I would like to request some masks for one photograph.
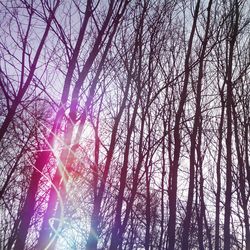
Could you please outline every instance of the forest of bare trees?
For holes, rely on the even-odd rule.
[[[250,2],[245,0],[22,0],[1,0],[0,5],[0,244],[0,250],[53,250],[86,250],[180,249],[223,250],[235,249],[250,250]]]

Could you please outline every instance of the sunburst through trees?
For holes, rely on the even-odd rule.
[[[3,0],[0,4],[0,172],[0,249],[29,250],[58,249],[147,249],[250,249],[250,165],[249,161],[250,99],[250,5],[248,0],[173,0],[85,0]]]

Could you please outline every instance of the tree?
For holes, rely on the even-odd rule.
[[[201,108],[202,82],[204,66],[204,60],[206,52],[206,48],[208,41],[209,37],[210,19],[210,14],[212,3],[212,1],[209,1],[207,11],[207,19],[206,28],[203,41],[202,40],[201,54],[200,52],[199,65],[198,76],[195,96],[196,104],[196,108],[195,112],[193,128],[191,134],[190,157],[189,163],[190,165],[189,187],[188,194],[187,206],[186,211],[186,216],[184,220],[183,230],[182,237],[182,249],[188,249],[188,243],[190,223],[192,215],[193,199],[194,195],[195,181],[195,164],[196,160],[195,158],[196,142],[198,135],[198,130],[201,129],[202,124],[201,123],[202,118],[201,117]],[[197,18],[198,14],[199,6],[199,1],[196,8],[197,15],[193,18]],[[205,248],[200,243],[200,249]],[[202,229],[200,227],[201,233]],[[202,239],[199,241],[202,242]],[[200,153],[196,155],[200,155]]]

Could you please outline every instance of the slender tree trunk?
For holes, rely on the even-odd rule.
[[[120,183],[115,213],[115,219],[114,224],[112,230],[110,249],[117,249],[117,248],[120,243],[122,239],[119,235],[119,231],[121,227],[121,219],[122,207],[126,183],[128,167],[129,153],[131,136],[134,129],[137,112],[138,109],[140,92],[139,91],[137,98],[133,113],[128,131],[126,141],[126,145],[124,155],[124,160],[123,165],[121,171],[119,183]]]
[[[245,117],[245,136],[244,134],[245,140],[245,163],[247,176],[248,182],[248,186],[250,186],[250,175],[249,170],[250,172],[249,160],[248,155],[249,149],[248,145],[249,135],[249,121],[250,121],[248,117]],[[245,224],[246,236],[246,249],[249,250],[250,250],[250,229],[249,214],[249,210],[245,209],[247,210],[246,213],[248,214],[244,214],[245,220],[246,220]],[[250,197],[250,190],[248,190],[248,197]],[[246,201],[249,202],[249,200]]]
[[[246,177],[244,172],[244,168],[245,164],[241,152],[240,148],[242,148],[240,144],[240,139],[238,134],[239,128],[237,120],[237,116],[235,106],[231,109],[233,109],[234,132],[234,135],[237,155],[239,172],[239,183],[240,195],[239,199],[241,199],[241,206],[243,210],[245,227],[246,237],[246,249],[248,250],[250,247],[249,242],[250,244],[250,231],[248,202],[248,197],[246,193],[246,183],[245,181]]]
[[[107,159],[105,163],[103,176],[101,177],[100,186],[95,197],[94,196],[93,209],[91,216],[91,220],[90,231],[88,237],[86,246],[86,250],[93,250],[97,249],[98,239],[98,227],[100,223],[100,215],[101,205],[109,172],[110,166],[112,159],[115,147],[117,134],[118,132],[118,127],[123,113],[126,105],[127,97],[129,91],[130,83],[132,75],[132,72],[130,72],[128,78],[121,106],[117,116],[116,116],[114,125],[112,131],[110,142],[110,146],[108,151],[107,154]],[[132,58],[130,62],[130,68],[132,71],[134,60],[134,56],[132,56]]]
[[[223,90],[224,89],[220,90],[221,100],[221,110],[220,121],[218,131],[218,153],[216,167],[216,178],[217,182],[216,195],[216,203],[215,222],[215,250],[217,250],[221,249],[220,246],[220,212],[221,192],[221,167],[222,147],[223,135],[224,117],[225,107],[225,103],[223,95]]]
[[[198,164],[201,164],[199,163],[198,162],[197,166],[195,178],[195,186],[196,190],[195,205],[196,213],[198,229],[198,238],[199,248],[200,250],[204,250],[204,246],[203,227],[203,216],[201,211],[202,209],[202,205],[200,201],[201,191],[199,194],[199,184],[198,175],[200,174],[200,186],[203,185],[202,176],[201,178],[201,174],[200,172],[199,174]],[[198,155],[198,152],[197,153]]]
[[[164,248],[163,247],[163,243],[164,225],[165,212],[164,205],[164,191],[165,185],[166,167],[165,151],[166,147],[165,143],[167,132],[167,125],[165,120],[163,125],[164,131],[163,130],[164,135],[162,139],[163,140],[162,145],[162,167],[161,184],[161,213],[160,230],[159,248],[160,249]],[[162,112],[164,112],[165,110]]]
[[[208,36],[210,24],[210,15],[212,0],[210,0],[207,10],[207,20],[205,34],[201,51],[199,66],[199,69],[197,85],[196,108],[194,122],[193,130],[191,135],[190,162],[190,170],[189,183],[188,198],[186,212],[186,216],[184,220],[183,230],[182,237],[182,249],[184,250],[188,249],[188,242],[190,225],[192,214],[193,201],[194,191],[194,186],[195,164],[195,155],[196,141],[198,130],[200,126],[201,120],[201,98],[202,84],[204,61],[207,43],[208,43]],[[198,17],[199,3],[197,1],[197,14],[196,18]]]
[[[152,159],[150,159],[149,162],[149,164],[146,164],[145,168],[146,176],[145,175],[146,181],[146,224],[145,241],[145,250],[149,250],[150,249],[151,237],[151,201],[150,184],[150,173],[149,169],[151,164],[152,164]],[[149,143],[150,145],[150,142]]]
[[[138,87],[137,89],[135,105],[133,111],[132,117],[129,125],[126,140],[126,144],[124,154],[124,158],[120,176],[119,183],[120,183],[119,188],[116,206],[115,214],[115,218],[112,230],[110,249],[117,249],[119,245],[122,246],[122,224],[121,218],[123,201],[127,178],[128,168],[130,149],[130,144],[131,138],[134,128],[140,101],[142,88],[141,76],[142,58],[142,38],[144,25],[144,17],[147,7],[146,3],[144,3],[142,13],[140,17],[138,30],[138,34],[136,34],[136,51],[138,47],[139,59],[137,73],[135,81]]]
[[[189,66],[189,62],[191,54],[192,47],[195,30],[198,17],[199,8],[200,0],[198,0],[196,6],[193,20],[192,29],[190,35],[188,44],[188,48],[185,60],[185,68],[184,83],[183,88],[181,93],[179,106],[176,115],[174,129],[174,155],[172,163],[170,167],[169,190],[169,211],[168,234],[169,239],[168,246],[169,250],[175,250],[175,244],[176,238],[175,239],[176,216],[176,209],[177,191],[177,187],[178,171],[181,146],[180,125],[182,116],[184,111],[184,106],[186,101],[187,95],[187,90],[189,78],[190,71]]]
[[[16,241],[15,243],[14,250],[20,250],[24,249],[30,223],[32,216],[34,213],[35,202],[36,194],[38,189],[38,185],[35,184],[39,182],[41,175],[39,171],[35,170],[32,175],[31,181],[30,184],[24,206],[21,213],[21,221],[17,235]],[[38,156],[39,160],[40,160],[37,165],[39,168],[39,166],[43,166],[44,163],[42,158]],[[46,156],[44,159],[48,158],[49,152],[47,152],[42,154]]]
[[[228,59],[226,67],[226,78],[227,96],[226,105],[227,125],[226,148],[226,153],[227,157],[226,166],[226,181],[225,204],[224,228],[224,250],[227,250],[231,248],[230,239],[231,241],[230,232],[230,223],[231,211],[232,189],[232,112],[233,92],[232,81],[233,61],[234,47],[236,40],[238,32],[239,10],[239,5],[238,0],[235,0],[233,7],[234,10],[231,16],[232,20],[231,21],[231,27],[229,47]]]

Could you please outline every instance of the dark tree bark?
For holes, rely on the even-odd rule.
[[[136,98],[130,123],[128,128],[125,145],[124,156],[123,164],[121,170],[119,182],[120,183],[119,188],[116,206],[114,223],[113,225],[111,238],[110,249],[116,249],[121,244],[122,240],[122,236],[120,233],[122,222],[121,224],[122,208],[127,178],[129,158],[130,152],[130,143],[132,134],[135,127],[135,124],[140,101],[142,88],[143,88],[141,80],[142,66],[142,43],[144,16],[146,12],[147,8],[147,3],[144,3],[142,13],[140,17],[138,31],[138,36],[136,41],[138,48],[138,56],[139,56],[137,68],[137,74],[134,80],[136,84]]]
[[[199,60],[199,69],[197,82],[196,99],[196,108],[193,128],[191,136],[190,155],[190,169],[189,182],[188,197],[186,211],[186,216],[184,220],[183,230],[182,237],[182,249],[184,250],[189,248],[188,242],[190,226],[191,219],[192,215],[193,203],[194,190],[195,164],[196,161],[195,157],[196,143],[197,138],[198,130],[201,125],[201,103],[202,81],[204,74],[204,61],[206,50],[207,45],[209,37],[210,19],[210,13],[212,4],[212,0],[210,0],[208,5],[207,12],[207,18],[205,34],[203,39],[202,44],[201,52]],[[196,18],[198,17],[199,3],[197,3],[197,14]]]
[[[244,169],[245,165],[243,156],[241,152],[242,152],[243,145],[241,145],[239,136],[238,131],[240,130],[239,125],[237,119],[237,114],[235,108],[236,108],[234,104],[233,103],[232,110],[233,116],[234,130],[234,134],[236,150],[237,154],[239,173],[239,191],[240,195],[239,199],[241,200],[241,206],[243,210],[245,227],[246,236],[246,249],[250,249],[250,233],[249,212],[248,205],[249,201],[249,194],[246,193],[247,188],[246,183],[246,178]],[[248,137],[248,134],[244,136]]]
[[[176,238],[175,234],[176,220],[176,211],[177,189],[177,184],[178,170],[179,162],[181,147],[181,143],[180,128],[181,120],[184,110],[184,106],[186,101],[187,95],[187,90],[189,78],[190,70],[189,65],[190,67],[190,62],[189,62],[191,54],[193,42],[199,10],[200,1],[198,0],[196,4],[193,21],[192,28],[189,39],[187,52],[185,59],[185,67],[184,84],[181,93],[179,106],[176,115],[175,119],[174,132],[174,155],[172,164],[170,167],[169,191],[169,211],[168,234],[169,240],[168,245],[168,249],[175,249],[175,244]]]
[[[226,73],[225,80],[227,92],[226,97],[226,113],[227,117],[226,121],[227,125],[226,148],[226,153],[227,157],[226,164],[226,181],[225,204],[224,228],[224,250],[231,249],[230,223],[231,211],[232,189],[232,113],[233,93],[232,78],[233,68],[233,64],[234,48],[236,41],[238,33],[239,17],[239,1],[235,0],[233,4],[232,9],[234,14],[231,15],[230,26],[230,33],[228,39],[229,39],[228,46],[226,66]]]
[[[215,221],[215,250],[219,250],[221,248],[220,243],[220,214],[221,208],[220,210],[221,194],[221,164],[222,154],[223,144],[222,146],[223,140],[223,134],[224,120],[225,106],[224,93],[224,89],[225,83],[221,89],[218,85],[220,95],[221,109],[220,120],[218,128],[218,152],[216,166],[216,178],[217,182],[216,193],[216,202]]]

